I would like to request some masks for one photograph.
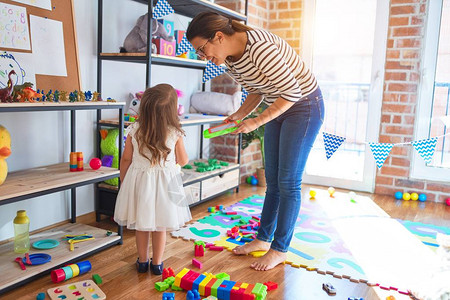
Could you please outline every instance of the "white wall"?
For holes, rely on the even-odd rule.
[[[0,124],[8,129],[12,138],[12,154],[7,160],[9,172],[64,162],[68,162],[70,150],[70,116],[68,112],[28,112],[22,113],[0,114]],[[12,221],[18,209],[26,209],[31,221],[30,229],[35,230],[70,218],[70,191],[65,191],[1,206],[0,213],[0,241],[14,236]],[[82,90],[96,90],[97,64],[97,1],[87,0],[76,0],[74,3],[82,85]],[[104,5],[104,25],[103,52],[117,52],[125,37],[134,25],[138,17],[146,12],[146,5],[127,0],[116,0],[113,5]],[[145,89],[145,65],[114,62],[105,62],[103,69],[102,98],[110,97],[125,102],[129,93]],[[188,110],[190,94],[201,89],[201,71],[161,66],[155,66],[152,70],[152,85],[165,82],[183,91],[185,96],[179,100]],[[83,151],[85,163],[95,156],[96,142],[96,131],[95,127],[96,117],[95,111],[77,111],[77,151]],[[77,216],[94,211],[94,190],[93,185],[77,188]],[[185,127],[187,135],[185,142],[190,159],[196,158],[198,153],[199,127]],[[180,16],[171,16],[166,19],[175,21],[175,29],[186,29],[188,19]],[[116,117],[116,112],[105,112],[102,117]]]

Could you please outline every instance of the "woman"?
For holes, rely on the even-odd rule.
[[[301,181],[307,158],[323,121],[324,111],[323,98],[315,78],[295,51],[281,38],[267,31],[254,29],[216,13],[206,12],[197,15],[191,22],[187,30],[186,35],[200,57],[205,58],[217,65],[225,64],[231,76],[250,93],[241,107],[224,121],[242,120],[264,100],[270,106],[256,118],[250,118],[241,122],[235,134],[251,132],[265,123],[265,149],[266,160],[265,171],[267,187],[264,205],[261,217],[261,223],[256,240],[232,250],[235,255],[245,255],[254,251],[268,251],[250,266],[257,270],[268,270],[285,261],[301,203]]]

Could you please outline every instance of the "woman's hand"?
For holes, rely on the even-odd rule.
[[[245,116],[238,111],[236,111],[236,112],[227,117],[223,122],[226,123],[230,123],[238,120],[242,120]]]
[[[237,130],[233,131],[232,134],[247,133],[253,131],[258,128],[261,124],[260,125],[257,119],[258,118],[251,118],[247,119],[238,124],[238,126]]]

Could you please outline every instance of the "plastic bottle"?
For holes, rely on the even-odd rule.
[[[29,229],[29,225],[30,221],[27,215],[25,210],[19,210],[13,222],[14,224],[14,232],[15,236],[14,241],[14,253],[27,253],[30,248]]]

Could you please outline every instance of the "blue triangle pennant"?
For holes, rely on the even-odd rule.
[[[174,11],[170,4],[166,1],[168,0],[158,0],[158,1],[155,7],[154,8],[152,16],[154,19],[158,19],[163,17],[172,13],[174,13]]]
[[[186,35],[184,35],[181,41],[178,45],[176,54],[177,56],[192,50],[192,51],[196,51],[195,50],[191,44],[187,39]]]
[[[226,68],[221,66],[218,66],[213,63],[210,61],[208,61],[208,62],[205,69],[203,77],[203,83],[226,72]]]
[[[388,143],[369,143],[372,152],[378,168],[380,169],[383,165],[392,148],[394,144]]]
[[[247,97],[249,93],[243,88],[242,91],[241,101],[241,105],[243,104]]]
[[[327,159],[329,159],[340,146],[345,140],[345,139],[346,138],[335,135],[324,132],[323,133],[323,137]]]
[[[425,139],[417,141],[413,141],[412,144],[418,153],[419,153],[426,163],[431,163],[433,155],[434,155],[435,149],[437,142],[437,138],[433,138],[429,139]]]

